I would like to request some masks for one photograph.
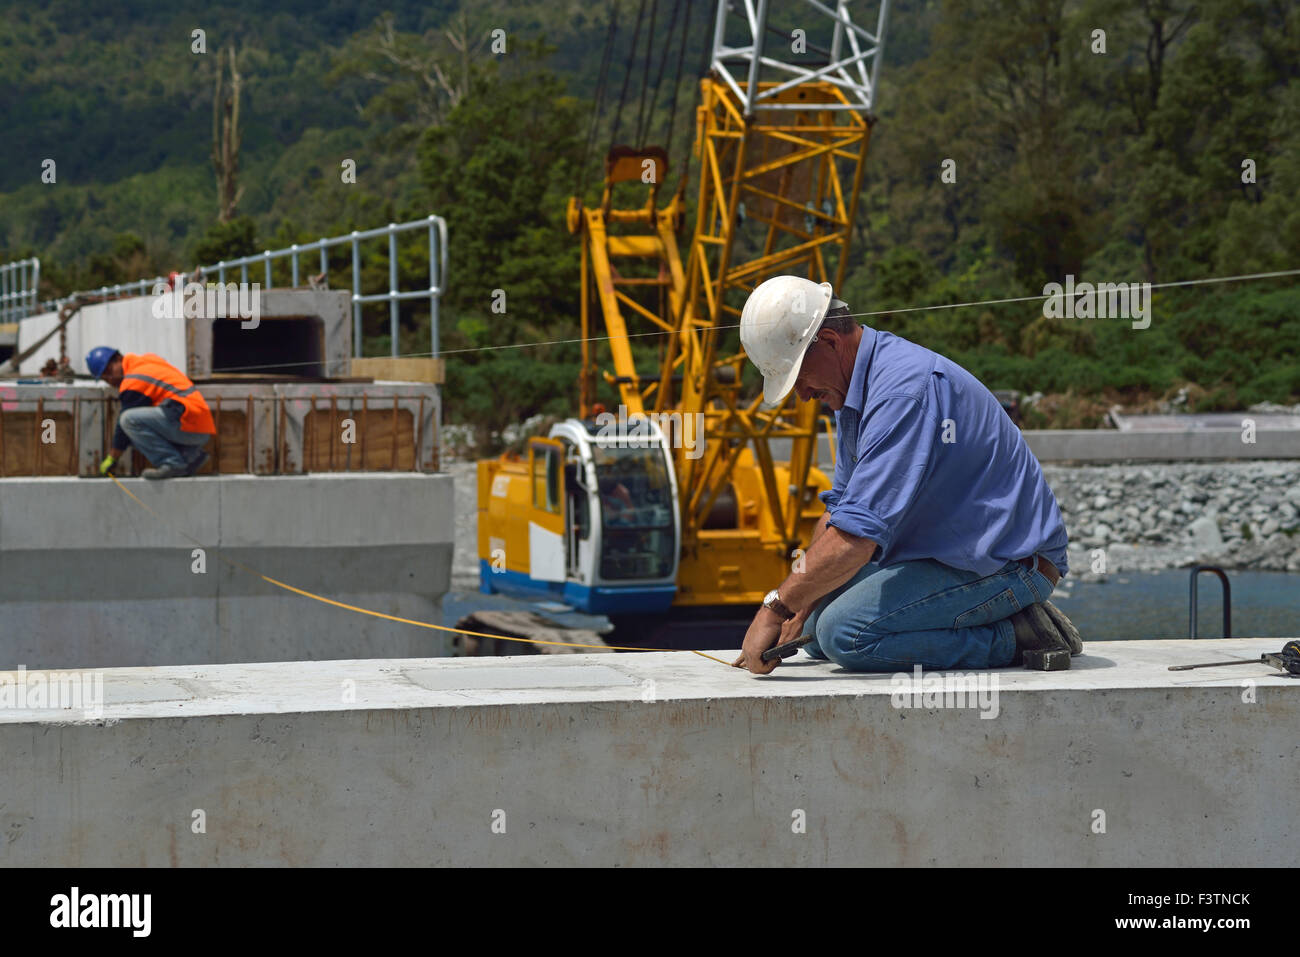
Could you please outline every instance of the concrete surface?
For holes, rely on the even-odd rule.
[[[391,661],[340,661],[108,670],[102,673],[104,707],[99,718],[65,710],[0,708],[0,750],[11,773],[0,774],[0,829],[5,864],[20,866],[224,865],[875,865],[1294,866],[1300,863],[1300,838],[1286,825],[1300,782],[1300,683],[1258,664],[1174,673],[1166,665],[1253,656],[1281,646],[1276,639],[1091,643],[1069,672],[997,671],[994,709],[942,707],[904,695],[890,675],[852,675],[800,655],[768,678],[754,677],[689,653]]]
[[[1056,430],[1028,430],[1023,433],[1031,450],[1040,461],[1106,462],[1111,461],[1175,461],[1205,459],[1300,459],[1300,430],[1292,428],[1267,428],[1257,425],[1253,442],[1243,442],[1243,429],[1239,423],[1235,428],[1188,428],[1180,431]],[[1242,413],[1239,419],[1252,418],[1251,413]]]
[[[156,483],[132,478],[123,483],[161,517],[161,522],[107,480],[66,478],[0,479],[0,667],[110,667],[341,658],[435,656],[449,651],[449,639],[443,633],[364,616],[291,594],[220,560],[216,550],[269,576],[339,601],[414,620],[440,622],[440,598],[448,590],[453,542],[453,490],[450,476],[403,473],[357,473],[278,477],[202,477]],[[195,572],[194,540],[205,545],[205,572]]]
[[[1234,412],[1129,414],[1113,410],[1108,414],[1119,431],[1159,432],[1214,429],[1241,430],[1243,421],[1248,418],[1254,422],[1256,429],[1285,430],[1300,430],[1300,414],[1290,412],[1244,411]]]
[[[1024,430],[1023,435],[1032,452],[1042,462],[1178,461],[1212,459],[1300,459],[1300,429],[1274,422],[1264,414],[1240,413],[1237,426],[1229,428],[1195,427],[1167,431],[1141,430],[1123,431],[1107,429],[1085,430]],[[817,464],[829,473],[833,466],[829,440],[823,433],[819,438]],[[770,442],[774,458],[788,461],[791,442],[787,439],[775,439]],[[1247,418],[1257,419],[1253,443],[1243,441],[1243,430],[1239,422]]]

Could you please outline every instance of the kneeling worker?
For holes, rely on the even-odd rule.
[[[208,404],[187,376],[155,354],[122,354],[110,346],[99,346],[87,354],[86,363],[91,374],[118,388],[121,405],[110,453],[101,464],[100,473],[107,474],[130,446],[134,445],[154,467],[143,470],[142,476],[148,480],[194,475],[204,464],[209,456],[202,448],[217,431]]]
[[[766,675],[780,662],[761,662],[761,653],[778,643],[814,636],[806,651],[852,671],[901,672],[915,667],[984,669],[1019,664],[1024,651],[1083,651],[1077,629],[1047,600],[1066,571],[1067,533],[1056,501],[1023,437],[991,392],[955,361],[887,332],[858,325],[827,284],[783,275],[764,282],[750,295],[741,317],[740,336],[748,356],[763,374],[765,403],[776,406],[794,389],[802,400],[819,400],[836,411],[838,450],[831,491],[821,494],[825,507],[801,568],[770,592],[747,631],[737,666]]]

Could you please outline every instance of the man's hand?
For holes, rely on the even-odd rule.
[[[778,644],[784,644],[802,637],[805,633],[805,625],[812,609],[807,608],[797,613],[794,618],[782,625],[781,632]]]
[[[754,674],[763,675],[771,673],[780,663],[780,658],[766,663],[761,660],[762,653],[777,644],[783,635],[783,624],[779,616],[773,611],[767,608],[760,608],[746,633],[740,655],[733,663],[734,667],[746,668]],[[786,624],[793,624],[797,618]]]
[[[116,463],[116,459],[113,455],[109,455],[101,461],[99,468],[99,474],[103,476],[109,476],[113,468]]]

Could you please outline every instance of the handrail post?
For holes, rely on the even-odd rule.
[[[352,233],[353,308],[353,357],[358,358],[362,357],[362,334],[360,288],[360,266],[358,233],[355,229]]]
[[[438,246],[433,234],[435,216],[429,216],[429,353],[434,359],[438,359],[438,286],[442,286],[442,277],[438,275]]]
[[[1220,566],[1197,565],[1192,568],[1190,579],[1189,618],[1189,638],[1197,639],[1198,613],[1198,577],[1200,572],[1210,572],[1218,577],[1222,586],[1223,620],[1223,638],[1231,638],[1231,599],[1230,584],[1226,573]]]
[[[399,355],[399,303],[396,297],[398,289],[397,258],[397,248],[395,224],[390,222],[388,227],[390,267],[389,271],[390,289],[389,287],[391,356],[395,358]]]

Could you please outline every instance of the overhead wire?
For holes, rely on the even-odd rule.
[[[644,146],[645,126],[645,111],[647,95],[649,88],[649,78],[653,44],[657,19],[658,0],[651,0],[651,13],[649,27],[646,37],[644,63],[641,85],[637,119],[636,133],[634,139],[636,147],[640,149]]]
[[[604,335],[474,347],[432,352],[405,353],[393,358],[415,358],[442,357],[486,352],[605,341],[616,339],[674,335],[674,330],[654,330],[641,333],[629,333],[618,336]],[[935,311],[983,306],[1065,299],[1067,294],[1063,293],[1045,294],[884,309],[880,310],[848,313],[847,318],[867,318],[925,311]],[[1149,284],[1151,290],[1235,282],[1285,278],[1300,275],[1300,269],[1286,270]],[[213,372],[238,372],[285,369],[295,366],[320,366],[323,360],[298,362],[280,362],[267,364],[223,367]],[[739,322],[708,327],[719,331],[739,329]],[[1074,297],[1081,295],[1075,291]]]
[[[596,96],[593,106],[591,121],[581,163],[578,170],[578,179],[573,190],[573,195],[580,197],[587,181],[587,171],[599,121],[603,109],[609,68],[612,57],[612,50],[617,34],[617,0],[610,0],[608,22],[604,47],[598,74]]]
[[[668,107],[669,121],[665,151],[671,164],[672,158],[672,149],[676,120],[677,101],[680,89],[686,44],[691,21],[690,14],[693,0],[686,0],[687,8],[685,14],[681,19],[681,35],[679,43],[678,56],[672,86],[672,91]]]
[[[655,25],[659,16],[659,0],[651,0],[650,9],[650,31],[646,35],[645,65],[641,73],[641,102],[637,109],[637,125],[636,146],[638,151],[645,146],[646,135],[650,133],[649,126],[654,120],[654,98],[650,98],[650,63],[655,44]],[[659,77],[663,78],[663,61],[667,58],[668,44],[663,44],[663,51],[659,57]],[[646,116],[646,98],[650,99],[650,116]],[[657,78],[655,84],[655,95],[658,96],[659,83]],[[672,37],[672,26],[669,22],[668,37]]]
[[[632,71],[632,61],[638,48],[641,26],[643,20],[645,8],[645,0],[640,0],[637,19],[631,44],[628,64],[624,74],[623,84],[620,92],[619,103],[615,113],[611,131],[610,146],[611,150],[617,143],[618,135],[621,127],[622,113],[626,100],[626,96]]]

